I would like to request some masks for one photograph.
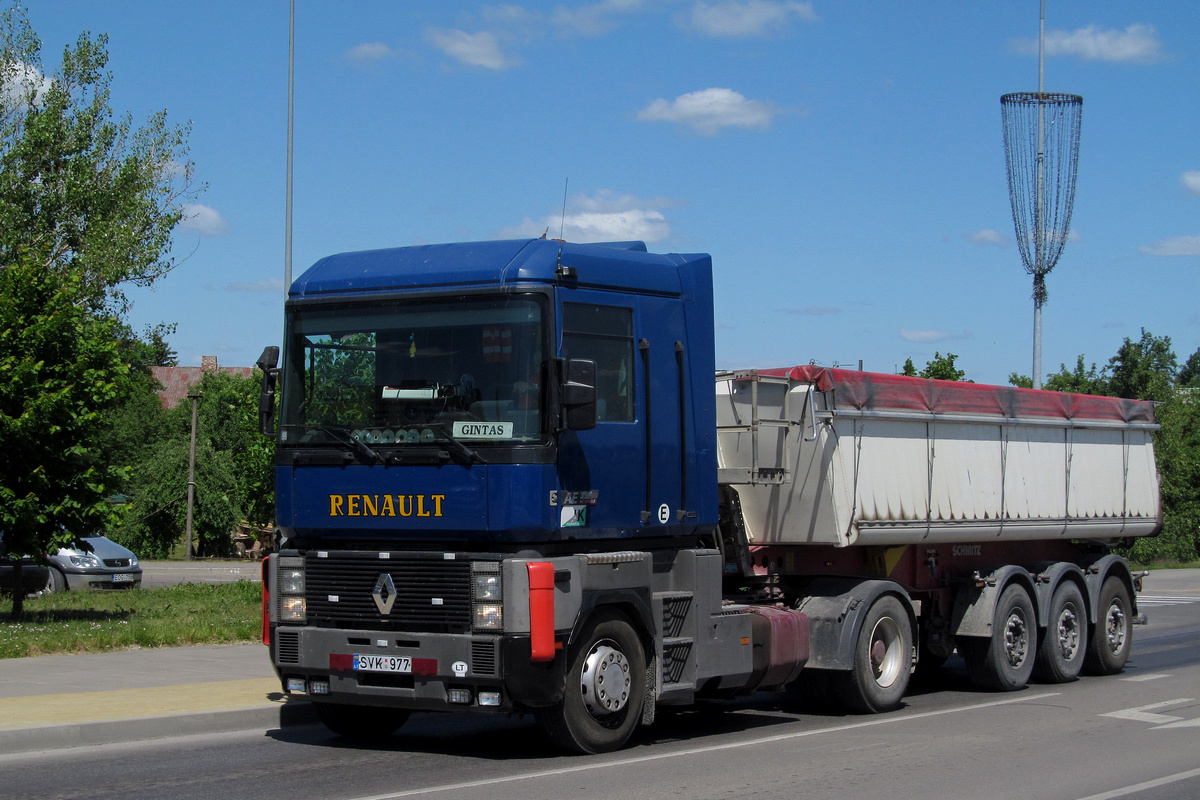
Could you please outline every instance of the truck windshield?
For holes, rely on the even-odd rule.
[[[281,440],[284,444],[368,445],[367,453],[453,439],[470,447],[538,441],[543,436],[543,301],[533,294],[386,304],[324,306],[297,309],[291,317],[284,376]]]

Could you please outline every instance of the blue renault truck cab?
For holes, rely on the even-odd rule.
[[[349,737],[388,735],[414,710],[534,713],[549,736],[571,749],[592,752],[620,747],[637,724],[652,719],[655,701],[688,700],[703,681],[742,685],[752,671],[747,618],[722,611],[718,516],[711,258],[707,255],[650,254],[643,243],[582,244],[536,239],[406,247],[331,255],[312,266],[289,287],[283,348],[264,351],[263,428],[276,436],[276,515],[285,542],[265,569],[265,619],[273,662],[287,691],[310,694],[326,726]]]

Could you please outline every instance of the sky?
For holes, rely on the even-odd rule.
[[[1017,247],[1005,169],[1000,96],[1038,90],[1039,3],[857,0],[613,0],[505,3],[296,0],[292,276],[330,253],[416,244],[551,235],[574,241],[643,240],[652,252],[710,253],[714,264],[718,368],[773,367],[809,363],[895,373],[909,357],[920,368],[937,353],[953,353],[969,379],[1004,384],[1010,373],[1032,373],[1032,283]],[[131,291],[133,328],[174,323],[173,345],[183,366],[214,354],[224,366],[245,366],[281,339],[284,281],[288,58],[288,0],[36,0],[27,6],[49,72],[82,31],[108,34],[113,108],[139,122],[163,108],[172,122],[190,124],[190,154],[205,191],[190,199],[172,251],[180,264],[152,289]],[[1048,0],[1045,25],[1045,89],[1084,97],[1071,234],[1048,280],[1043,326],[1044,374],[1083,356],[1102,367],[1127,337],[1170,336],[1180,363],[1200,346],[1200,11],[1195,1]]]

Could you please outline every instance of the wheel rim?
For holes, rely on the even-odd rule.
[[[1126,618],[1123,606],[1117,602],[1113,602],[1109,607],[1106,617],[1106,634],[1109,648],[1111,653],[1116,654],[1120,653],[1125,646],[1126,636]]]
[[[875,682],[882,687],[889,687],[900,677],[903,664],[902,639],[899,627],[894,619],[885,616],[879,620],[872,631],[870,650],[871,666]]]
[[[595,645],[586,658],[581,675],[581,691],[585,706],[594,718],[608,717],[622,710],[627,704],[632,684],[629,662],[625,655],[609,642],[600,642]]]
[[[1073,659],[1079,651],[1081,643],[1079,620],[1073,607],[1064,607],[1058,619],[1056,628],[1058,645],[1063,658],[1069,661]]]
[[[1024,615],[1014,609],[1007,619],[1004,630],[1004,642],[1006,659],[1012,668],[1019,668],[1027,658],[1029,646],[1029,632]]]

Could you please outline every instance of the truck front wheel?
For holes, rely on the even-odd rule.
[[[346,738],[357,741],[372,741],[387,738],[405,723],[410,714],[407,710],[384,707],[375,707],[315,701],[314,705],[320,720],[329,730]]]
[[[869,610],[856,640],[853,667],[849,672],[831,673],[835,694],[845,707],[864,713],[878,713],[892,710],[901,702],[910,680],[913,648],[913,633],[908,614],[901,601],[892,595],[885,595],[877,600]]]
[[[570,650],[566,689],[563,699],[553,706],[536,711],[536,718],[543,731],[553,743],[568,750],[584,753],[598,753],[616,750],[628,740],[641,718],[646,689],[646,668],[644,651],[640,639],[625,617],[616,612],[601,610],[591,618]]]

